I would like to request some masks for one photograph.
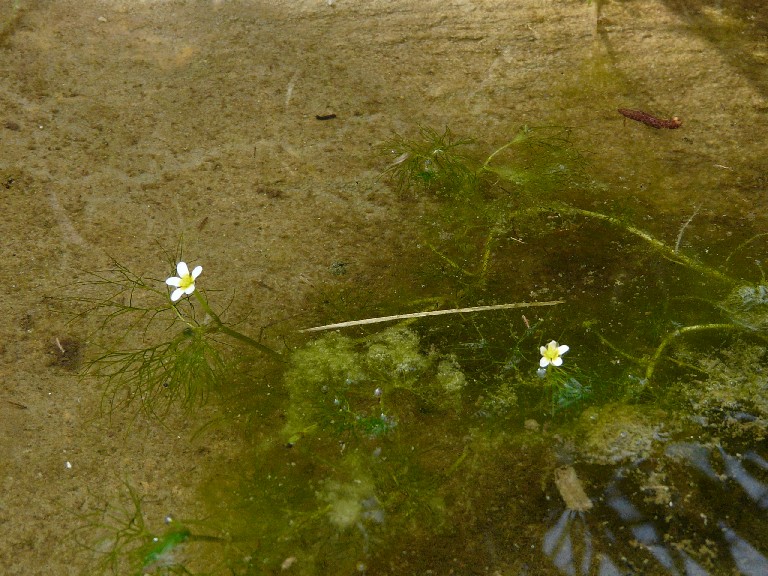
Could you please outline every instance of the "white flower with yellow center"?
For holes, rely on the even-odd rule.
[[[170,277],[166,280],[166,284],[175,288],[170,297],[172,302],[178,301],[182,296],[192,294],[195,289],[195,281],[202,271],[202,266],[195,267],[191,273],[186,263],[182,261],[177,264],[177,272],[178,276]]]
[[[563,361],[561,356],[569,350],[569,346],[565,345],[559,345],[555,340],[548,342],[547,346],[540,346],[540,352],[542,357],[540,360],[540,367],[545,368],[551,364],[556,367],[562,366]]]

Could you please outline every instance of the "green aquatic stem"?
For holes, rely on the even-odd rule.
[[[227,326],[212,309],[203,295],[199,291],[195,291],[194,294],[198,302],[203,309],[214,322],[217,330],[254,348],[274,358],[282,360],[282,355],[271,348],[257,341],[250,337]]]
[[[492,245],[497,233],[496,227],[489,232],[484,244],[483,253],[479,272],[472,272],[465,269],[444,254],[439,251],[432,245],[427,243],[427,247],[437,256],[454,269],[463,274],[470,277],[477,277],[478,281],[481,285],[486,281],[492,252]]]
[[[151,547],[144,556],[142,563],[143,571],[153,568],[158,562],[167,562],[169,554],[177,547],[190,539],[191,534],[188,529],[183,527],[169,531],[162,537],[156,537],[152,539]]]
[[[578,208],[563,204],[553,204],[520,211],[519,214],[528,213],[555,212],[575,216],[581,216],[605,222],[622,229],[631,234],[640,238],[649,244],[669,260],[687,267],[719,281],[732,285],[738,284],[737,280],[692,258],[676,252],[673,248],[641,229],[626,223],[615,217],[598,212]]]
[[[669,260],[686,266],[701,273],[726,283],[734,285],[737,281],[733,278],[715,269],[705,265],[692,258],[679,253],[669,246],[643,230],[625,223],[614,217],[597,212],[567,206],[559,210],[566,212],[601,220],[622,228],[631,234],[636,236],[644,240],[660,252],[663,256]]]
[[[176,548],[185,543],[200,542],[227,543],[228,539],[216,536],[194,534],[187,528],[183,526],[177,526],[160,536],[156,536],[151,539],[148,550],[144,555],[142,561],[142,567],[143,571],[150,571],[160,565],[175,565],[171,560],[170,556]]]
[[[487,279],[490,262],[492,251],[492,245],[497,233],[496,226],[490,231],[485,243],[482,256],[480,273],[479,274],[481,283],[484,284]]]
[[[678,329],[665,336],[659,345],[651,358],[646,370],[645,379],[646,383],[650,382],[653,376],[655,369],[659,362],[666,348],[677,338],[684,335],[697,332],[714,331],[724,330],[727,331],[744,331],[743,327],[734,324],[720,323],[714,323],[712,324],[706,324],[686,326]]]
[[[445,472],[444,474],[446,478],[452,476],[455,471],[461,466],[468,456],[470,452],[469,446],[465,446],[465,447],[461,454],[451,465]]]
[[[604,337],[600,332],[593,332],[603,345],[614,351],[618,355],[636,364],[643,364],[644,361],[640,358],[631,355],[620,349],[615,345],[608,339]]]
[[[757,239],[768,236],[768,233],[760,233],[751,237],[738,245],[728,256],[725,261],[726,266],[728,264],[733,256]],[[763,281],[765,280],[764,273],[763,276]]]
[[[178,559],[174,558],[181,546],[196,543],[210,543],[226,545],[232,542],[233,538],[195,533],[179,522],[166,520],[169,524],[163,532],[152,532],[146,522],[142,507],[143,499],[129,483],[124,481],[128,499],[127,505],[107,503],[105,507],[92,509],[83,516],[81,525],[75,529],[77,541],[92,553],[94,564],[86,573],[91,574],[188,574],[181,563],[187,557],[180,555]]]
[[[530,131],[527,127],[523,127],[514,138],[494,151],[486,160],[479,170],[482,172],[487,171],[491,171],[489,167],[493,159],[499,154],[508,148],[524,141]]]
[[[477,274],[466,270],[460,266],[455,262],[445,255],[439,251],[431,244],[427,242],[426,246],[437,256],[454,269],[467,276],[472,277]]]
[[[126,508],[109,504],[103,509],[93,509],[81,517],[81,525],[75,529],[75,539],[92,554],[95,563],[87,573],[97,574],[144,573],[138,571],[143,568],[140,563],[144,555],[143,551],[151,541],[153,536],[145,524],[142,508],[142,499],[132,487],[126,482],[130,505]]]
[[[699,212],[699,207],[697,206],[692,214],[683,224],[679,230],[675,245],[674,252],[677,254],[680,248],[686,228],[688,227]]]

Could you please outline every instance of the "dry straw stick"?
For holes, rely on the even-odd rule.
[[[450,314],[467,313],[486,311],[518,308],[551,306],[561,304],[565,302],[564,300],[554,300],[556,301],[536,302],[526,302],[472,307],[456,309],[440,310],[412,313],[350,321],[339,323],[321,326],[300,330],[300,332],[313,332],[369,324],[379,323],[404,319],[417,318]]]

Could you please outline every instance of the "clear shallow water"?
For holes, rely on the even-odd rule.
[[[208,411],[190,413],[170,438],[190,435],[200,444],[194,454],[178,450],[152,418],[118,441],[84,428],[73,442],[54,425],[47,438],[25,439],[84,471],[64,487],[46,482],[47,494],[98,492],[99,499],[60,500],[66,518],[57,526],[49,511],[9,538],[12,561],[32,565],[29,543],[72,530],[75,509],[88,573],[243,573],[758,574],[764,572],[765,430],[764,142],[765,81],[761,74],[761,13],[745,4],[734,11],[703,3],[668,6],[633,2],[525,9],[520,13],[459,3],[439,6],[434,22],[405,2],[377,13],[374,3],[353,13],[307,5],[298,14],[254,13],[244,6],[197,9],[193,18],[169,12],[108,14],[103,35],[78,35],[66,18],[48,18],[58,29],[24,20],[8,55],[34,61],[29,46],[45,47],[44,61],[2,91],[14,104],[3,178],[13,206],[51,206],[48,220],[16,218],[19,231],[42,230],[22,259],[9,252],[19,316],[48,274],[69,273],[72,261],[100,270],[91,254],[118,251],[140,272],[165,273],[156,241],[184,230],[205,265],[204,288],[218,311],[231,303],[213,288],[237,286],[231,318],[255,314],[237,327],[255,335],[267,323],[266,340],[291,357],[286,366],[238,351]],[[399,191],[378,174],[402,155],[397,142],[378,148],[394,131],[418,142],[418,122],[474,139],[458,149],[472,170],[445,163],[445,146],[410,149],[412,187]],[[418,311],[563,299],[549,307],[477,311],[307,335],[294,331],[315,324]],[[636,107],[684,122],[677,131],[658,131],[620,118],[617,107]],[[570,346],[562,368],[538,377],[539,347],[554,339]],[[490,154],[519,133],[520,125],[552,125],[509,147],[473,180]],[[8,501],[39,500],[7,475]],[[312,312],[272,324],[287,300]],[[78,390],[37,407],[55,414]],[[13,432],[18,448],[27,431],[45,427],[22,422]],[[121,496],[101,483],[129,478]],[[395,81],[381,74],[398,57]],[[50,224],[61,232],[61,245],[50,242]],[[331,107],[338,122],[315,120]],[[60,38],[88,39],[62,48]]]
[[[742,250],[763,241],[762,235],[738,236],[722,268],[689,255],[682,246],[691,219],[682,223],[673,245],[634,225],[631,215],[592,210],[591,199],[605,192],[596,168],[575,151],[567,133],[525,129],[492,162],[471,160],[479,145],[466,145],[466,157],[446,140],[392,143],[405,179],[399,193],[432,195],[421,216],[423,238],[398,262],[405,273],[382,280],[375,295],[367,292],[369,316],[482,306],[486,309],[346,327],[291,341],[288,361],[262,374],[263,357],[239,359],[222,388],[221,407],[236,417],[217,424],[246,439],[242,452],[230,456],[205,484],[206,515],[187,527],[191,535],[163,549],[164,561],[132,551],[134,563],[161,569],[216,565],[247,575],[289,570],[300,574],[474,572],[533,574],[761,574],[766,564],[761,540],[768,497],[765,430],[768,407],[763,363],[768,300],[759,262],[744,260]],[[355,286],[337,293],[326,292],[316,317],[360,319]],[[552,340],[569,345],[561,366],[540,367],[540,348]],[[517,308],[506,308],[512,293],[528,296]]]

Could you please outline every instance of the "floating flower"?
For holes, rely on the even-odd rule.
[[[195,289],[195,279],[199,276],[202,271],[202,266],[195,267],[191,273],[186,263],[182,261],[177,264],[177,270],[178,276],[170,277],[166,280],[166,284],[176,288],[171,295],[171,299],[174,303],[184,295],[189,295],[193,293]]]
[[[564,354],[569,350],[569,346],[565,345],[559,345],[555,340],[548,342],[547,346],[540,346],[540,352],[542,356],[540,360],[540,367],[545,368],[550,364],[556,367],[562,365],[563,361],[561,357]]]

